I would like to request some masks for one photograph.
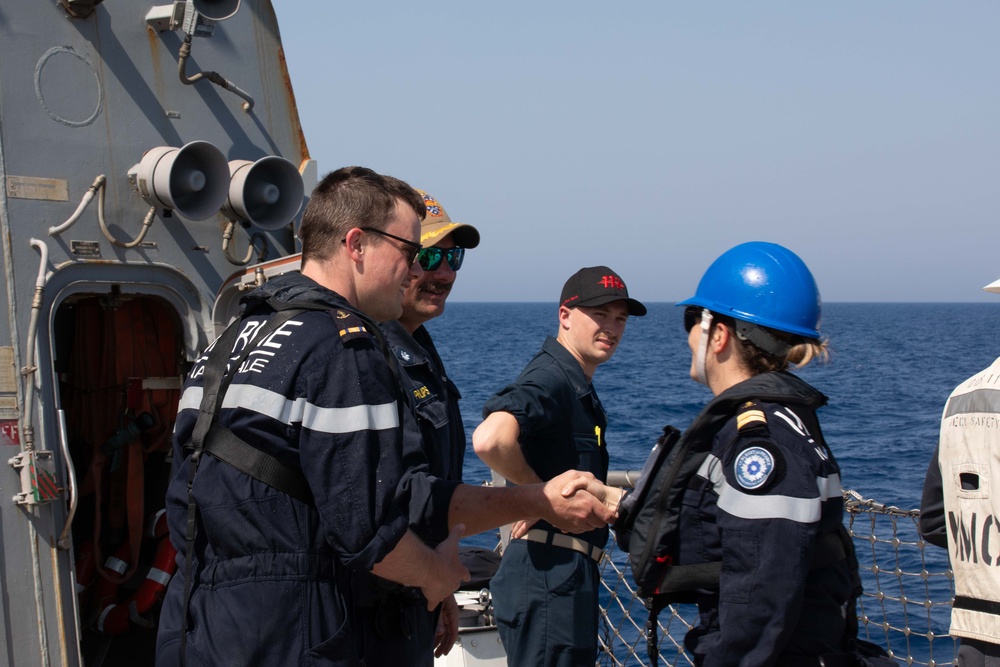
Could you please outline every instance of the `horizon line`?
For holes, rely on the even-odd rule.
[[[822,301],[821,305],[843,304],[856,305],[874,305],[897,304],[926,305],[953,305],[966,304],[987,305],[991,304],[1000,305],[1000,299],[995,301],[985,300],[921,301],[913,300],[868,300],[854,301],[842,300]],[[512,304],[544,304],[559,305],[547,300],[481,300],[449,299],[447,303],[452,304],[462,303],[469,304],[495,304],[499,303]],[[682,299],[675,300],[642,300],[643,304],[656,304],[677,305]]]

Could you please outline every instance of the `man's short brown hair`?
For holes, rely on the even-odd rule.
[[[390,176],[386,176],[364,167],[353,166],[339,169],[326,175],[315,188],[305,209],[299,231],[302,247],[302,260],[328,260],[349,231],[356,227],[368,227],[384,230],[393,218],[397,200],[401,200],[412,208],[422,220],[426,216],[426,210],[422,196],[405,182]]]

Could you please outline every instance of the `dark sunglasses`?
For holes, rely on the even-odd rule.
[[[430,247],[426,248],[422,248],[418,254],[417,259],[422,269],[426,271],[434,271],[440,266],[443,260],[447,261],[448,266],[454,271],[458,271],[461,267],[464,259],[465,248],[459,247],[454,247],[446,249],[437,247]]]
[[[420,244],[400,237],[372,227],[359,227],[362,231],[373,233],[396,240],[404,244],[409,249],[400,248],[407,260],[407,265],[412,265],[417,256],[421,252],[422,248]]]
[[[700,306],[691,305],[685,308],[684,313],[684,328],[686,332],[690,332],[692,328],[699,324],[702,318],[702,313],[704,309]]]

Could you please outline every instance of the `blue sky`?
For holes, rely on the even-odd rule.
[[[456,220],[476,224],[484,241],[468,254],[451,299],[458,301],[555,301],[566,278],[580,267],[606,263],[623,276],[633,296],[648,301],[674,301],[691,296],[704,269],[731,245],[755,239],[782,243],[797,252],[812,269],[825,301],[996,301],[980,288],[1000,277],[1000,3],[990,2],[592,2],[355,2],[292,0],[275,4],[299,112],[311,153],[323,173],[348,164],[365,165],[430,191]]]

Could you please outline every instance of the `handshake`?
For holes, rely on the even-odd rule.
[[[543,511],[532,518],[519,520],[512,525],[511,538],[516,539],[522,537],[538,519],[543,519],[564,532],[571,533],[580,533],[603,527],[615,521],[619,504],[624,493],[623,489],[608,486],[599,481],[592,473],[570,470],[542,484],[531,485],[543,495],[537,504]]]
[[[550,480],[542,488],[552,512],[541,517],[564,532],[578,533],[602,527],[615,521],[619,504],[624,493],[623,489],[608,486],[602,483],[592,473],[570,470]]]

